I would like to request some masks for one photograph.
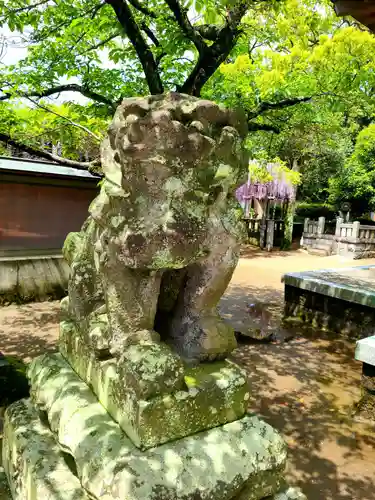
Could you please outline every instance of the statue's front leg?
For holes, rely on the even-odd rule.
[[[105,291],[105,297],[109,323],[110,352],[118,357],[126,347],[144,340],[155,342],[159,341],[159,336],[154,330],[154,322],[162,272],[127,268],[118,262],[108,262],[103,267],[103,287]]]
[[[220,318],[217,309],[218,302],[225,291],[230,281],[237,264],[239,256],[239,246],[224,237],[222,242],[214,248],[212,252],[206,259],[187,268],[186,283],[181,289],[169,328],[169,338],[175,349],[185,360],[193,362],[209,361],[225,358],[236,346],[236,342],[233,329]]]

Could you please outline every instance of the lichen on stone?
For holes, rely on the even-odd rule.
[[[151,331],[156,329],[181,357],[192,362],[209,361],[226,356],[236,345],[233,331],[220,325],[222,319],[211,315],[227,285],[238,260],[238,247],[244,233],[244,227],[235,214],[237,207],[233,191],[247,164],[245,150],[241,147],[247,130],[244,116],[198,98],[169,92],[164,96],[125,99],[117,110],[102,147],[103,178],[99,195],[90,206],[90,215],[79,233],[68,234],[63,253],[72,267],[69,287],[69,318],[76,326],[78,332],[95,352],[112,352],[117,358],[126,347],[146,337],[138,332],[150,331],[149,340],[155,339]],[[165,302],[163,275],[172,270],[180,271],[188,278],[183,281],[176,275],[178,291]],[[108,319],[107,326],[97,324],[98,311],[103,306]]]
[[[247,492],[248,496],[237,497],[241,500],[257,500],[279,492],[286,459],[286,449],[282,438],[271,427],[254,416],[246,416],[234,422],[144,451],[138,450],[110,417],[85,384],[59,355],[48,355],[34,361],[30,376],[36,403],[46,409],[49,423],[62,447],[74,457],[79,479],[91,498],[114,500],[129,498],[136,500],[157,500],[162,490],[165,500],[187,500],[193,498],[224,500],[236,497],[242,492]],[[152,413],[159,425],[165,421],[165,409],[162,419],[154,407]],[[173,416],[168,418],[168,425],[173,425]],[[197,398],[189,396],[189,400],[193,401]],[[191,418],[188,411],[185,419]],[[182,403],[186,409],[186,400]]]

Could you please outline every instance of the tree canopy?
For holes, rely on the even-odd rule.
[[[151,93],[156,95],[170,89],[199,96],[204,85],[233,50],[238,40],[243,34],[243,19],[249,10],[259,13],[275,8],[279,0],[206,0],[202,1],[156,0],[145,2],[138,0],[74,0],[68,3],[61,0],[0,0],[0,24],[20,34],[20,39],[28,48],[27,57],[15,64],[2,68],[0,77],[1,101],[24,98],[39,99],[58,95],[67,91],[79,93],[90,100],[83,113],[109,117],[124,97]],[[4,142],[22,142],[1,130],[0,139]]]
[[[47,159],[88,169],[96,164],[97,145],[116,107],[124,97],[175,90],[211,99],[229,106],[243,108],[248,115],[249,131],[247,145],[253,158],[270,159],[278,156],[291,167],[297,165],[304,178],[298,193],[315,202],[328,197],[330,177],[335,176],[352,152],[357,134],[371,123],[373,118],[374,58],[375,37],[353,20],[336,18],[330,0],[159,0],[73,0],[67,3],[62,0],[0,0],[0,24],[16,33],[18,40],[28,48],[26,57],[12,65],[2,66],[0,70],[0,112],[2,116],[0,127],[0,141],[41,155]],[[85,98],[80,104],[69,102],[57,105],[53,98],[63,99],[66,91]],[[61,158],[46,150],[45,143],[62,143]],[[82,150],[91,152],[83,160]]]
[[[358,134],[354,150],[351,156],[341,165],[336,175],[330,179],[330,202],[339,206],[342,202],[348,201],[352,203],[352,210],[358,216],[363,216],[370,209],[375,210],[375,124],[371,124],[370,126],[364,129]]]
[[[329,2],[287,0],[274,18],[272,12],[268,12],[268,22],[259,30],[259,19],[252,19],[253,27],[247,39],[241,39],[235,49],[236,55],[221,65],[216,75],[203,90],[211,99],[223,99],[229,106],[243,105],[256,111],[251,113],[250,130],[256,132],[249,135],[248,145],[253,157],[268,155],[268,159],[278,155],[292,167],[297,165],[303,176],[303,181],[298,191],[300,198],[315,202],[327,200],[329,192],[329,179],[335,175],[352,152],[357,134],[373,120],[374,115],[375,37],[352,20],[336,19]],[[295,106],[281,106],[295,101]],[[272,131],[267,133],[261,129]]]

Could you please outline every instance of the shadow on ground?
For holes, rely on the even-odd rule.
[[[360,381],[361,365],[354,361],[354,345],[321,332],[314,332],[311,336],[294,328],[288,342],[258,343],[241,344],[233,355],[233,360],[245,367],[248,373],[251,390],[250,410],[255,411],[283,434],[289,446],[288,479],[300,486],[310,500],[369,500],[374,498],[375,484],[375,425],[353,423],[353,406],[360,397]],[[282,308],[283,291],[265,287],[232,285],[221,303],[221,310],[225,317],[236,326],[246,318],[248,302],[257,300],[270,305],[274,317],[279,319]]]
[[[59,309],[59,301],[35,303],[19,306],[11,305],[0,308],[0,351],[8,355],[16,355],[20,356],[27,361],[42,353],[56,351],[56,341],[58,337]]]
[[[240,345],[233,355],[233,359],[245,367],[248,373],[251,390],[250,409],[260,414],[283,434],[289,446],[288,476],[290,481],[302,488],[310,500],[373,500],[375,488],[375,434],[373,425],[355,423],[352,418],[353,405],[360,398],[360,380],[361,366],[354,361],[354,345],[320,332],[303,332],[295,327],[287,343],[282,340],[271,343],[248,343]],[[226,319],[235,324],[248,322],[248,304],[256,301],[264,303],[271,312],[274,321],[280,322],[283,301],[283,288],[280,280],[283,273],[294,270],[352,266],[350,262],[342,262],[336,257],[322,258],[308,256],[300,252],[286,252],[279,256],[255,252],[257,258],[242,259],[229,288],[221,303],[221,310]],[[19,354],[26,360],[46,351],[54,351],[58,332],[58,302],[0,308],[0,350],[8,354]]]

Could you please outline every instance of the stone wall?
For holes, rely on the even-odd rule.
[[[66,295],[69,276],[69,267],[61,255],[53,256],[41,256],[26,258],[19,257],[15,258],[0,258],[0,305],[4,305],[12,303],[22,303],[52,299],[58,299]]]
[[[350,340],[364,338],[373,332],[373,326],[375,323],[375,309],[370,307],[321,294],[317,292],[296,287],[285,284],[285,292],[284,321],[297,321],[317,329],[340,334],[340,336]]]

